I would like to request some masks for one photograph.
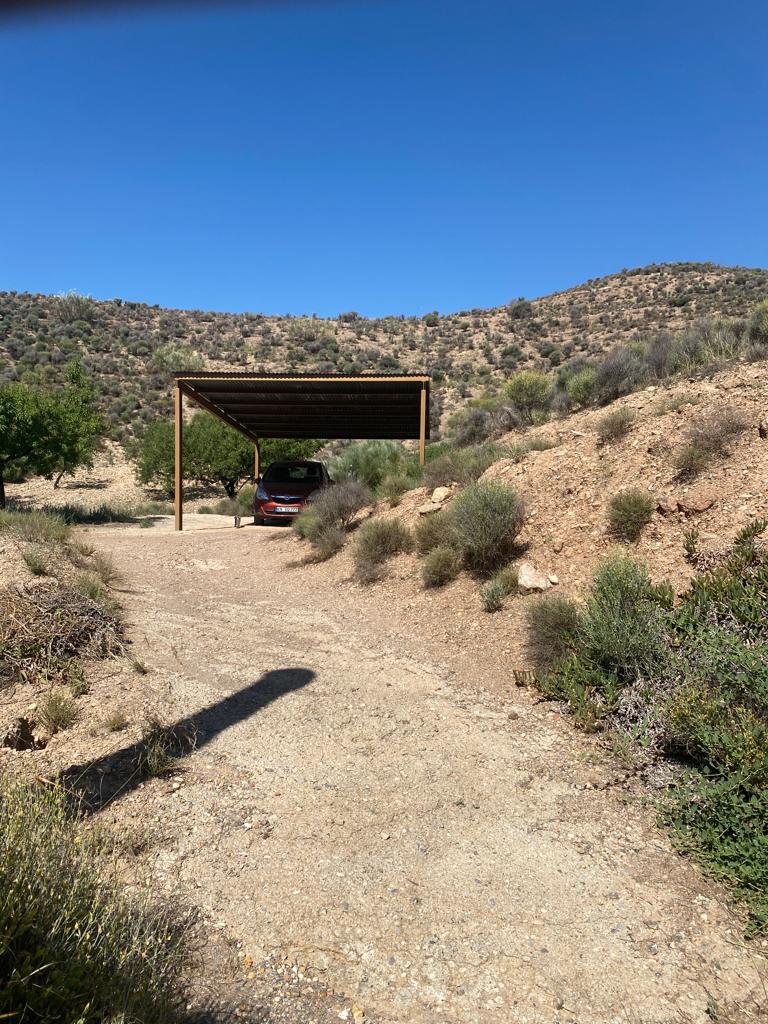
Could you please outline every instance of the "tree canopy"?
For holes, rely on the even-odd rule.
[[[0,387],[0,509],[5,507],[5,478],[12,472],[15,476],[36,475],[51,477],[74,471],[78,466],[91,463],[102,426],[102,418],[96,409],[95,389],[77,360],[67,367],[65,387],[59,393],[19,383],[10,383]]]
[[[192,481],[206,486],[221,485],[228,497],[234,498],[240,488],[254,477],[254,446],[252,442],[217,418],[205,412],[198,412],[184,427],[182,474],[186,481]],[[137,443],[134,453],[139,481],[143,484],[157,484],[169,493],[173,487],[174,463],[174,427],[169,421],[157,420],[149,426]],[[285,459],[304,459],[312,457],[323,444],[318,440],[280,439],[263,439],[260,444],[262,465]]]

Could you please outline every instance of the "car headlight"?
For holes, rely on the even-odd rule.
[[[255,497],[260,500],[268,500],[269,496],[267,492],[260,483],[256,491]]]

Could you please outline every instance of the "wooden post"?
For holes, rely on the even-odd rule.
[[[177,383],[175,390],[174,402],[175,416],[174,482],[175,512],[175,529],[180,532],[183,528],[183,477],[182,472],[183,448],[182,390]]]
[[[260,446],[258,441],[255,446],[254,473],[254,478],[256,486],[258,486],[259,479],[260,473]]]
[[[426,459],[426,422],[427,390],[423,385],[420,394],[420,425],[419,448],[419,464],[424,467]]]

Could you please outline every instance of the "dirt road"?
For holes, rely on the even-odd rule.
[[[194,718],[199,741],[179,779],[156,779],[111,806],[110,813],[127,822],[147,819],[165,830],[156,863],[203,909],[211,928],[223,929],[254,960],[298,965],[295,973],[319,975],[350,998],[341,1018],[391,1022],[643,1022],[755,1020],[763,997],[761,949],[744,946],[739,923],[697,869],[674,854],[650,811],[612,782],[616,770],[594,760],[594,748],[546,705],[510,685],[502,695],[488,693],[483,684],[499,669],[498,652],[476,649],[458,662],[408,628],[396,604],[343,580],[339,567],[291,565],[298,551],[287,531],[254,528],[172,533],[123,527],[92,530],[101,548],[111,552],[127,579],[123,599],[133,628],[134,654],[151,668],[146,682],[167,720]]]

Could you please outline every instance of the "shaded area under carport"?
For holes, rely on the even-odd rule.
[[[425,375],[290,375],[208,371],[175,374],[175,529],[181,530],[183,525],[183,492],[182,469],[183,437],[183,400],[185,396],[254,442],[254,476],[258,479],[260,467],[259,442],[261,438],[383,439],[419,440],[419,461],[424,465],[426,441],[429,437],[429,377]]]

